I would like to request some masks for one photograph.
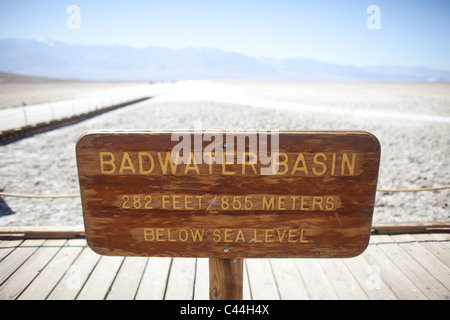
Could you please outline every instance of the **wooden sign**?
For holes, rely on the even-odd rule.
[[[89,132],[79,139],[76,150],[86,236],[89,246],[98,253],[104,255],[233,258],[294,257],[322,258],[356,256],[364,251],[369,241],[380,157],[380,144],[374,136],[365,132],[266,132],[248,131],[156,132],[110,132]]]

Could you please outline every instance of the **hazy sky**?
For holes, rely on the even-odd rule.
[[[170,48],[211,47],[253,56],[262,56],[278,58],[307,57],[323,61],[359,65],[376,65],[383,64],[433,67],[450,70],[450,0],[401,0],[359,0],[349,1],[327,0],[286,1],[242,0],[204,1],[170,0],[149,1],[141,0],[112,1],[78,0],[65,1],[11,0],[0,0],[0,39],[9,38],[34,39],[43,38],[77,44],[117,44],[138,47],[154,46]],[[80,10],[79,23],[80,29],[68,29],[67,20],[74,16],[66,12],[69,5],[76,5]],[[366,21],[375,22],[371,18],[373,12],[367,14],[367,9],[371,4],[379,7],[380,29],[369,29]]]

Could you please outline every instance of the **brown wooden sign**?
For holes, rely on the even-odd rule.
[[[300,257],[319,258],[356,256],[364,251],[369,241],[380,157],[380,144],[374,136],[365,132],[267,132],[249,131],[155,132],[106,132],[89,132],[79,139],[76,149],[86,236],[89,246],[101,255],[233,258],[280,257]]]

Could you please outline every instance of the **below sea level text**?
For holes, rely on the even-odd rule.
[[[221,242],[226,243],[307,243],[311,242],[307,238],[308,230],[299,228],[285,229],[225,229],[227,228],[219,229],[187,228],[143,228],[144,236],[144,241],[151,242],[210,242],[217,243]]]

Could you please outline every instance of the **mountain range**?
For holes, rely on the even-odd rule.
[[[307,58],[280,59],[251,57],[246,55],[209,48],[170,49],[155,47],[138,48],[115,45],[97,45],[93,46],[77,45],[45,40],[2,39],[0,43],[0,72],[4,72],[49,78],[108,81],[165,81],[194,79],[227,80],[297,81],[374,81],[439,82],[450,81],[450,71],[433,69],[422,67],[388,66],[377,66],[363,67],[322,62]]]

